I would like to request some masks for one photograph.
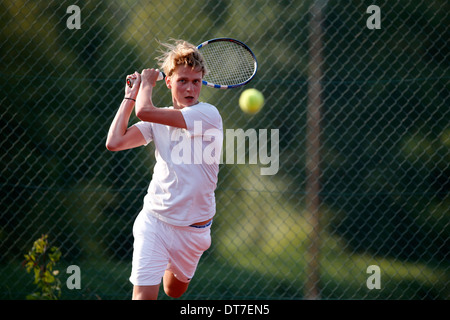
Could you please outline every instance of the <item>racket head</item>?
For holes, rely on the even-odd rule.
[[[249,47],[241,41],[230,38],[216,38],[204,42],[197,46],[205,61],[208,71],[202,80],[202,84],[209,87],[221,89],[227,89],[240,87],[250,82],[254,77],[258,69],[258,65],[256,57]]]

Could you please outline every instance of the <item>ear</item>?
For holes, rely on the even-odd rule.
[[[166,85],[170,90],[171,88],[171,76],[167,76],[165,79]]]

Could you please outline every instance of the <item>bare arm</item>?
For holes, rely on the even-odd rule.
[[[146,69],[142,71],[141,79],[142,83],[137,97],[135,113],[138,118],[144,121],[152,122],[186,129],[186,124],[183,116],[180,110],[174,109],[164,109],[155,107],[152,101],[152,92],[159,74],[159,71],[154,69]]]
[[[111,124],[106,141],[106,148],[111,151],[119,151],[134,148],[145,144],[146,142],[142,134],[138,128],[133,126],[128,129],[128,124],[131,113],[133,110],[135,103],[132,99],[136,99],[139,90],[140,80],[137,73],[133,75],[127,76],[137,79],[133,88],[126,87],[124,96],[131,99],[124,99],[121,104]]]

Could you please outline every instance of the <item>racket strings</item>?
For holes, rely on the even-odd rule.
[[[255,61],[252,54],[246,49],[237,43],[226,41],[219,41],[207,45],[201,48],[200,50],[207,64],[208,72],[204,78],[207,82],[220,85],[236,85],[245,82],[251,78],[256,70]]]

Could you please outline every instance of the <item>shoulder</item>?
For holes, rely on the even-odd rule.
[[[184,112],[188,110],[217,110],[217,109],[214,105],[204,102],[200,102],[196,104],[189,107],[186,107],[182,109],[180,109]]]
[[[203,115],[209,117],[215,117],[221,119],[221,118],[220,114],[218,110],[214,105],[207,103],[203,102],[199,102],[198,104],[188,107],[181,109],[182,113],[185,115],[189,114],[190,115],[198,114],[199,116]]]
[[[218,109],[214,106],[207,103],[201,102],[195,105],[181,109],[182,112],[185,119],[188,130],[192,130],[196,121],[201,121],[204,129],[213,128],[222,129],[222,119]]]

